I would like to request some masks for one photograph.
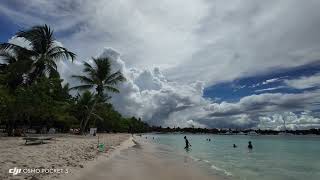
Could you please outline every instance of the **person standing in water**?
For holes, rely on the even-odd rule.
[[[184,136],[185,142],[185,149],[190,149],[188,148],[192,146],[191,145],[188,140],[186,136]]]
[[[236,148],[237,147],[234,143],[233,146],[233,148]]]
[[[253,147],[251,141],[248,142],[248,147],[249,149],[253,149]]]

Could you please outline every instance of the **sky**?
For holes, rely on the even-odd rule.
[[[21,44],[21,40],[14,39],[14,35],[18,30],[27,29],[35,25],[49,24],[54,30],[57,40],[65,47],[78,55],[75,63],[63,61],[59,62],[59,71],[64,79],[72,85],[79,84],[69,76],[81,73],[81,62],[86,61],[90,62],[90,57],[109,57],[112,61],[114,71],[119,69],[127,76],[127,81],[119,86],[121,94],[113,94],[112,102],[117,110],[126,116],[136,116],[153,125],[177,127],[238,128],[284,129],[283,123],[285,120],[288,129],[320,128],[320,30],[320,1],[316,0],[303,1],[297,0],[271,0],[267,1],[245,0],[224,1],[220,0],[166,0],[160,1],[138,0],[59,0],[55,1],[43,0],[1,0],[0,5],[0,41]]]

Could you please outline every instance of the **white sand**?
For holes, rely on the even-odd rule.
[[[127,134],[100,134],[99,137],[100,142],[105,143],[107,152],[105,153],[98,152],[97,148],[98,140],[98,136],[95,137],[89,136],[61,135],[56,137],[55,140],[46,141],[49,143],[37,145],[24,145],[25,141],[21,138],[15,137],[0,137],[0,180],[10,179],[14,180],[27,179],[64,179],[65,176],[69,176],[89,166],[90,161],[95,160],[101,155],[105,157],[111,154],[110,152],[114,151],[119,145],[131,136]],[[32,174],[27,174],[21,173],[15,176],[9,173],[9,169],[15,167],[25,169],[32,169],[36,168],[43,169],[64,169],[65,172],[67,169],[69,174],[58,174],[56,173],[52,174],[48,173]]]
[[[135,180],[214,180],[221,180],[225,178],[207,174],[200,169],[196,167],[190,162],[178,162],[174,160],[176,159],[161,158],[161,155],[156,153],[153,148],[148,147],[148,144],[142,144],[138,137],[134,140],[140,144],[139,144],[127,149],[120,151],[120,153],[113,153],[113,158],[106,159],[98,161],[95,161],[95,163],[82,171],[73,176],[70,176],[64,180]]]

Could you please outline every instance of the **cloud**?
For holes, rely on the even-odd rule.
[[[234,127],[238,128],[259,127],[264,120],[274,122],[273,114],[279,114],[284,117],[291,117],[294,113],[298,120],[298,124],[306,119],[318,122],[319,90],[309,91],[295,94],[285,93],[266,93],[243,97],[237,102],[225,102],[217,103],[209,99],[203,98],[203,90],[206,86],[250,76],[272,72],[276,69],[297,67],[320,60],[320,37],[318,31],[320,24],[320,16],[318,12],[320,1],[313,0],[307,1],[259,1],[250,0],[245,2],[238,0],[230,2],[198,0],[200,1],[170,0],[153,2],[146,0],[138,1],[98,0],[94,2],[73,0],[51,1],[32,0],[25,2],[14,0],[6,1],[0,2],[0,13],[3,17],[7,17],[20,27],[28,28],[33,25],[47,23],[53,27],[65,47],[78,54],[78,60],[73,65],[69,62],[59,62],[59,70],[64,78],[72,84],[76,83],[69,77],[82,71],[79,62],[86,61],[92,56],[100,53],[101,48],[107,46],[116,48],[121,54],[111,49],[106,50],[99,56],[111,56],[115,70],[121,69],[128,80],[120,86],[121,94],[113,95],[112,102],[117,110],[128,116],[137,116],[152,124],[170,126],[184,126],[195,125],[205,127]],[[284,81],[287,85],[299,89],[314,86],[319,82],[317,77],[305,77],[300,79]],[[302,112],[307,110],[311,112],[306,117]],[[275,79],[264,82],[269,84],[276,81]]]
[[[303,123],[306,118],[302,113],[308,109],[308,122],[312,122],[311,127],[318,126],[319,120],[316,113],[319,109],[320,97],[320,91],[310,91],[296,94],[274,93],[267,93],[256,95],[252,95],[241,98],[238,102],[225,102],[217,103],[211,100],[203,98],[204,83],[200,81],[188,84],[168,80],[158,67],[150,70],[144,69],[128,68],[125,63],[120,57],[120,54],[109,48],[107,48],[98,56],[103,57],[111,57],[113,69],[120,69],[127,78],[127,81],[119,86],[121,94],[113,94],[112,102],[117,110],[126,116],[138,116],[149,123],[154,125],[187,127],[191,126],[200,127],[214,127],[225,128],[229,127],[240,128],[252,128],[261,127],[269,128],[272,124],[274,114],[280,114],[287,117],[293,113],[298,117],[293,128],[303,127],[307,128],[309,124]],[[273,128],[279,127],[278,123],[273,124]],[[266,125],[266,119],[270,119],[270,123]]]
[[[320,87],[320,73],[315,74],[310,76],[303,76],[297,79],[286,80],[284,81],[287,86],[298,89],[304,89],[316,87]]]
[[[147,0],[137,1],[97,0],[93,3],[89,1],[68,0],[56,1],[46,1],[32,0],[25,2],[12,0],[0,2],[1,14],[20,26],[25,27],[37,24],[47,23],[53,26],[60,37],[61,42],[68,48],[76,52],[80,60],[87,60],[93,55],[98,54],[100,49],[105,46],[113,47],[121,51],[128,67],[147,68],[160,67],[168,79],[186,82],[193,82],[198,80],[206,82],[206,86],[254,75],[269,72],[275,69],[295,67],[320,60],[320,41],[317,30],[320,26],[319,1],[313,0],[307,2],[297,1],[273,1],[259,2],[250,0],[245,2],[237,0],[232,3],[218,0],[214,1],[198,0],[200,1],[170,0],[151,2]]]
[[[261,83],[264,85],[265,85],[276,82],[280,81],[281,78],[271,78],[273,79],[269,79]]]
[[[320,124],[320,119],[312,116],[309,111],[305,111],[298,115],[292,112],[287,112],[280,114],[275,114],[269,117],[260,117],[260,123],[257,127],[257,128],[266,129],[270,129],[281,130],[290,129],[295,130],[300,129],[319,128]],[[286,125],[283,125],[285,121]]]
[[[280,89],[286,88],[286,86],[276,86],[278,87],[274,87],[262,89],[255,90],[255,92],[259,92],[257,93],[268,91],[272,91]]]

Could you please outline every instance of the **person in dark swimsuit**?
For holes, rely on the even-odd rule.
[[[185,149],[190,149],[188,148],[192,146],[191,145],[188,140],[186,136],[184,136],[185,142]]]
[[[251,141],[248,142],[248,147],[249,149],[253,149],[253,147]]]
[[[234,143],[233,146],[235,149],[237,147]]]

